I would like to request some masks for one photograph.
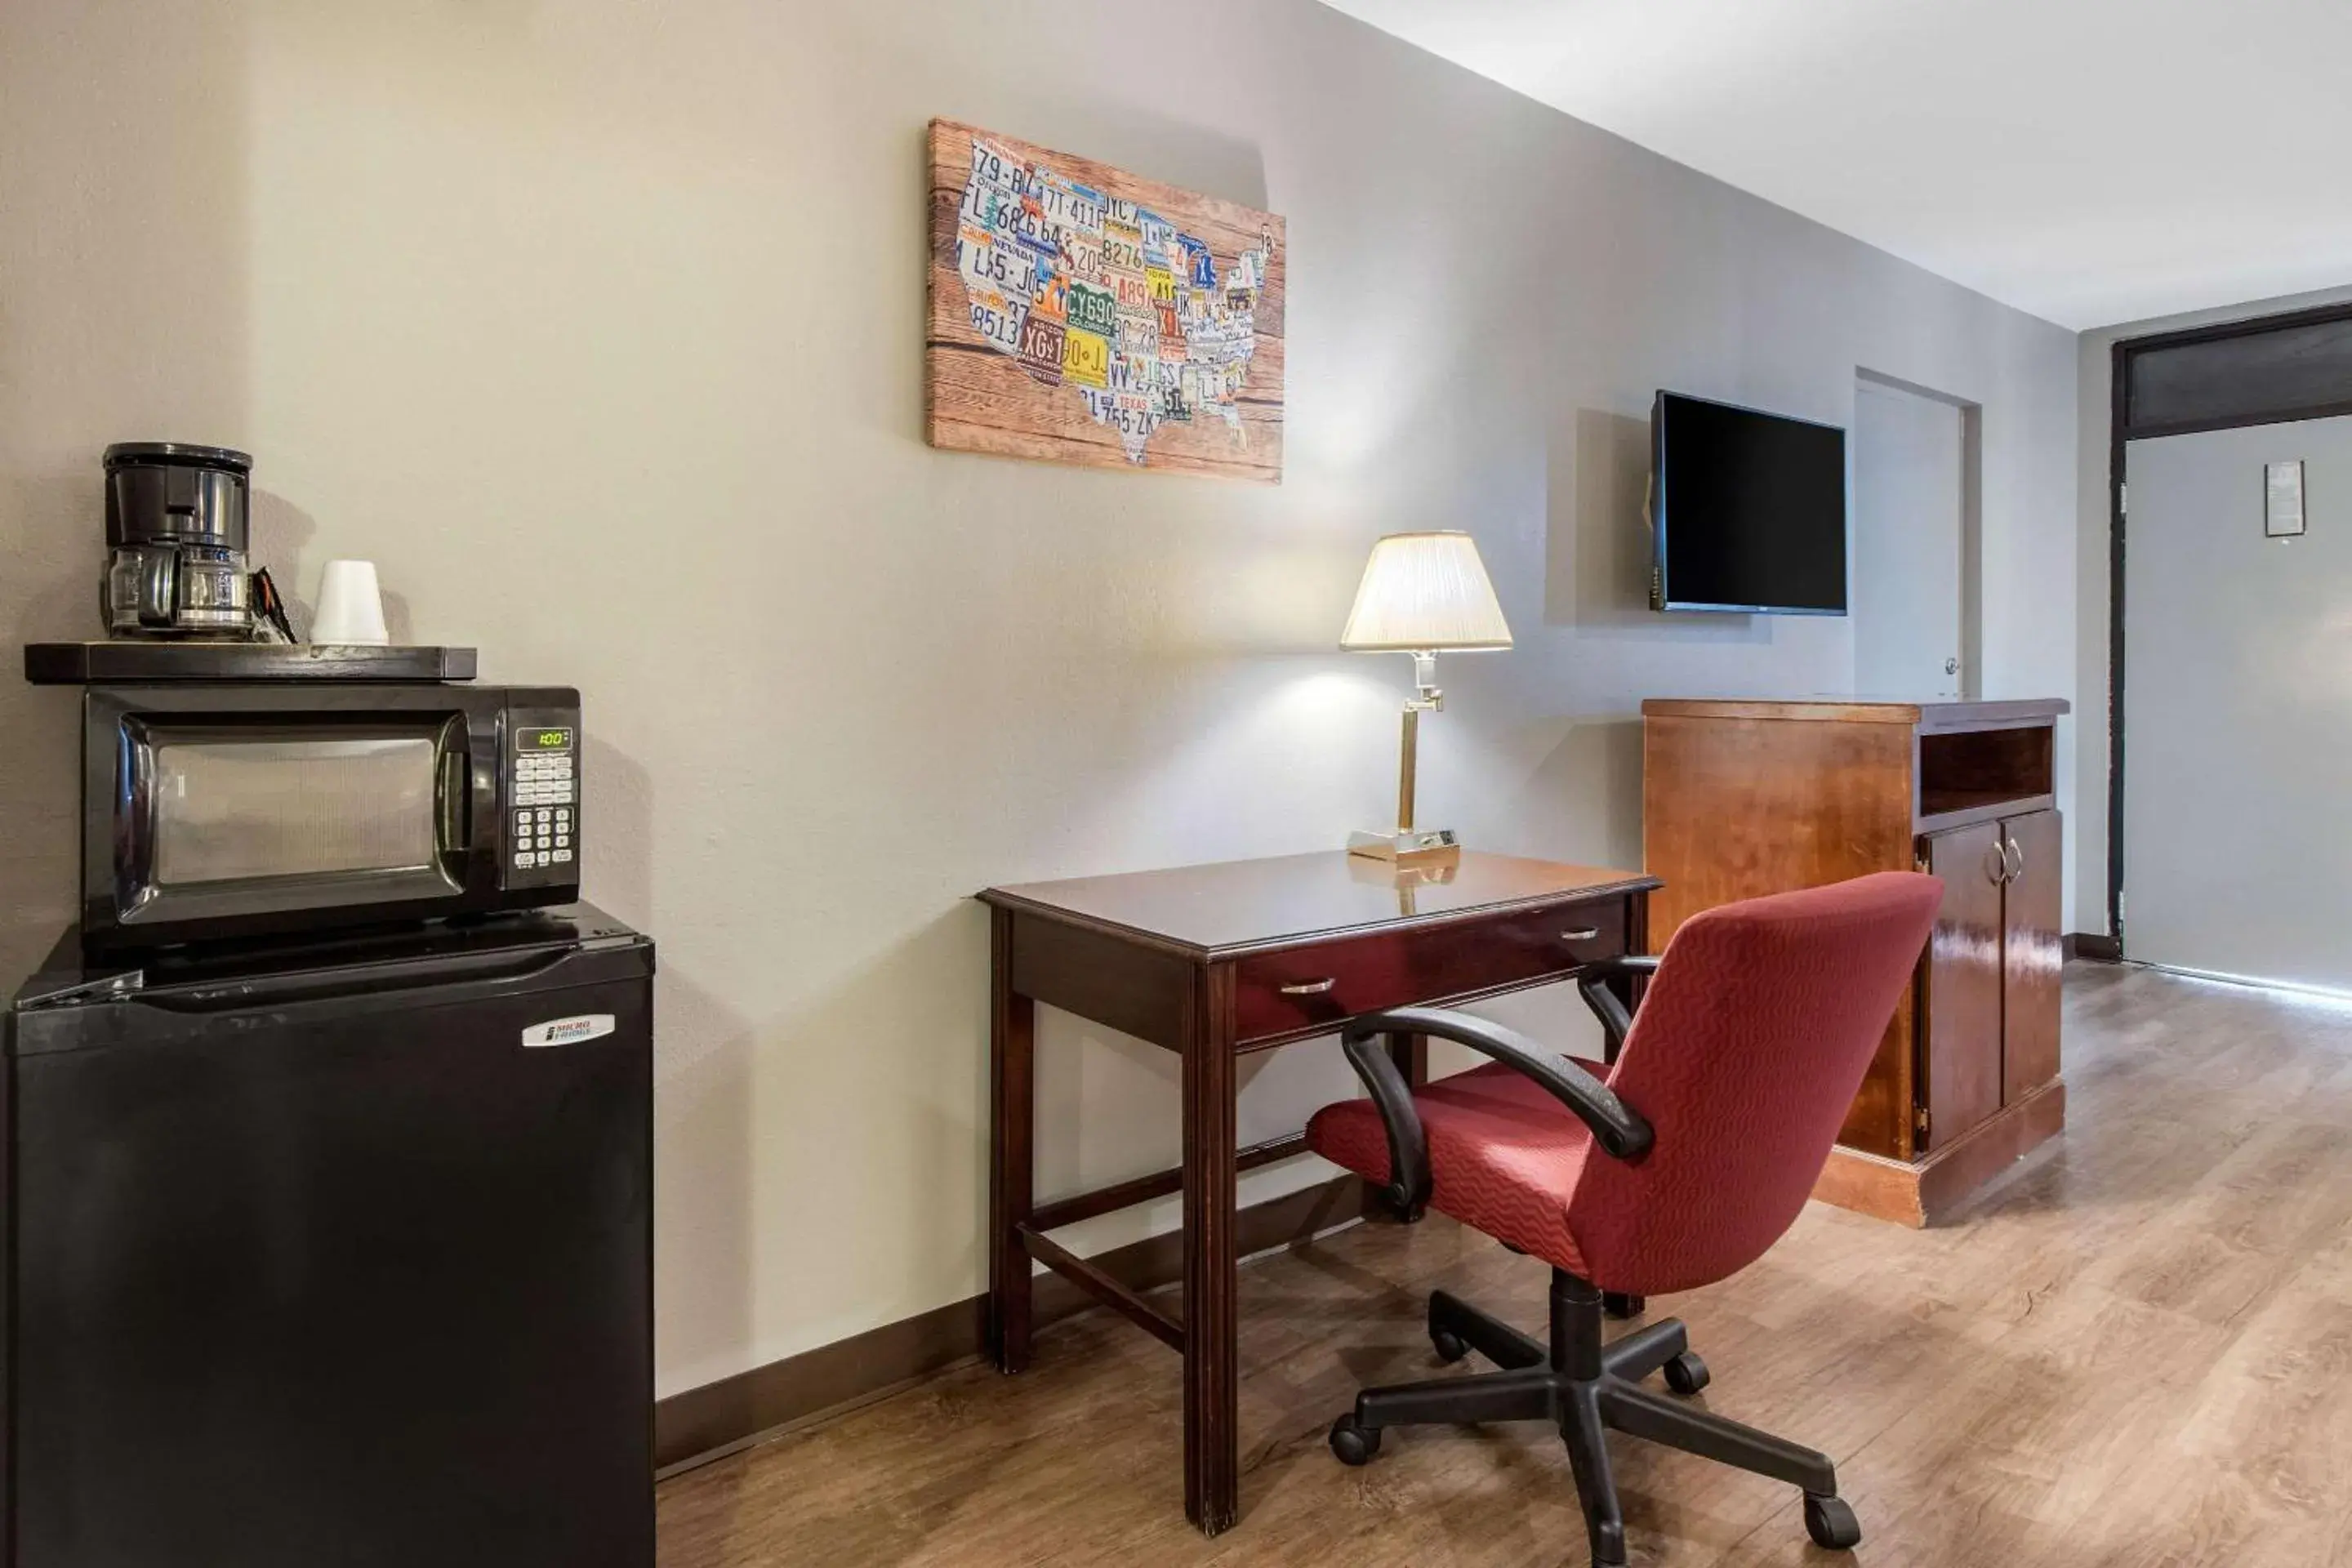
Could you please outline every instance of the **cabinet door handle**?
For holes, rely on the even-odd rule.
[[[2025,859],[2021,847],[2012,837],[2003,839],[2002,847],[2004,866],[2009,868],[2007,876],[2003,880],[2013,880],[2021,876],[2025,868]]]
[[[1326,994],[1335,988],[1337,978],[1328,977],[1324,979],[1284,984],[1278,988],[1283,994],[1303,996]]]
[[[1989,847],[1990,854],[1988,858],[1990,863],[1984,868],[1989,880],[1998,886],[2007,883],[2010,876],[2005,841],[1997,840],[1995,845]]]
[[[1581,942],[1593,940],[1599,937],[1601,933],[1598,927],[1580,927],[1564,931],[1560,934],[1562,940],[1571,942]]]

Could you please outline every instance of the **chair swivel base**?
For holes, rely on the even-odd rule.
[[[1627,1563],[1622,1519],[1604,1433],[1613,1429],[1797,1486],[1804,1492],[1807,1532],[1821,1546],[1843,1551],[1859,1544],[1861,1531],[1851,1508],[1838,1498],[1834,1467],[1825,1455],[1656,1394],[1640,1381],[1660,1370],[1675,1394],[1695,1394],[1709,1382],[1706,1366],[1688,1347],[1686,1330],[1677,1319],[1651,1324],[1603,1346],[1601,1294],[1587,1282],[1555,1268],[1550,1298],[1550,1347],[1443,1291],[1432,1293],[1428,1321],[1433,1348],[1448,1363],[1475,1351],[1505,1370],[1362,1391],[1352,1411],[1337,1419],[1328,1436],[1333,1451],[1345,1464],[1364,1465],[1379,1451],[1383,1428],[1402,1426],[1546,1419],[1556,1426],[1569,1452],[1596,1568],[1621,1568]]]

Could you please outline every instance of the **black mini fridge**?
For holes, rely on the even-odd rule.
[[[5,1082],[6,1527],[0,1568],[648,1568],[654,1560],[651,1475],[651,942],[584,905],[403,933],[169,952],[110,968],[85,968],[74,937],[16,997],[8,1020]]]

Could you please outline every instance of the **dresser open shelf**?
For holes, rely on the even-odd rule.
[[[2051,723],[2006,723],[1982,728],[1929,729],[1924,719],[1916,733],[1915,825],[1925,834],[2055,806],[2053,728]],[[1986,705],[1939,704],[1924,710],[1959,724],[1970,717],[1965,710]]]

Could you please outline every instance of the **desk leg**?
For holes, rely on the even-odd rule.
[[[1625,910],[1625,954],[1638,956],[1649,953],[1649,897],[1646,892],[1628,895]],[[1646,977],[1633,974],[1621,974],[1606,983],[1631,1016],[1637,1012],[1647,984]],[[1606,1052],[1607,1064],[1613,1067],[1618,1052],[1614,1047]]]
[[[1235,1194],[1236,1190],[1235,1062],[1233,1037],[1233,973],[1230,965],[1212,965],[1195,978],[1183,1058],[1183,1205],[1185,1284],[1183,1318],[1186,1515],[1205,1535],[1217,1535],[1236,1521],[1238,1483]]]
[[[1013,913],[1000,909],[992,911],[992,1123],[990,1189],[991,1348],[1001,1372],[1010,1374],[1025,1371],[1031,1357],[1033,1263],[1016,1230],[1033,1213],[1034,1092],[1034,1000],[1013,990],[1011,969]]]
[[[1416,1089],[1428,1084],[1429,1045],[1427,1037],[1415,1034],[1392,1034],[1387,1037],[1388,1050],[1401,1075],[1408,1086]]]

